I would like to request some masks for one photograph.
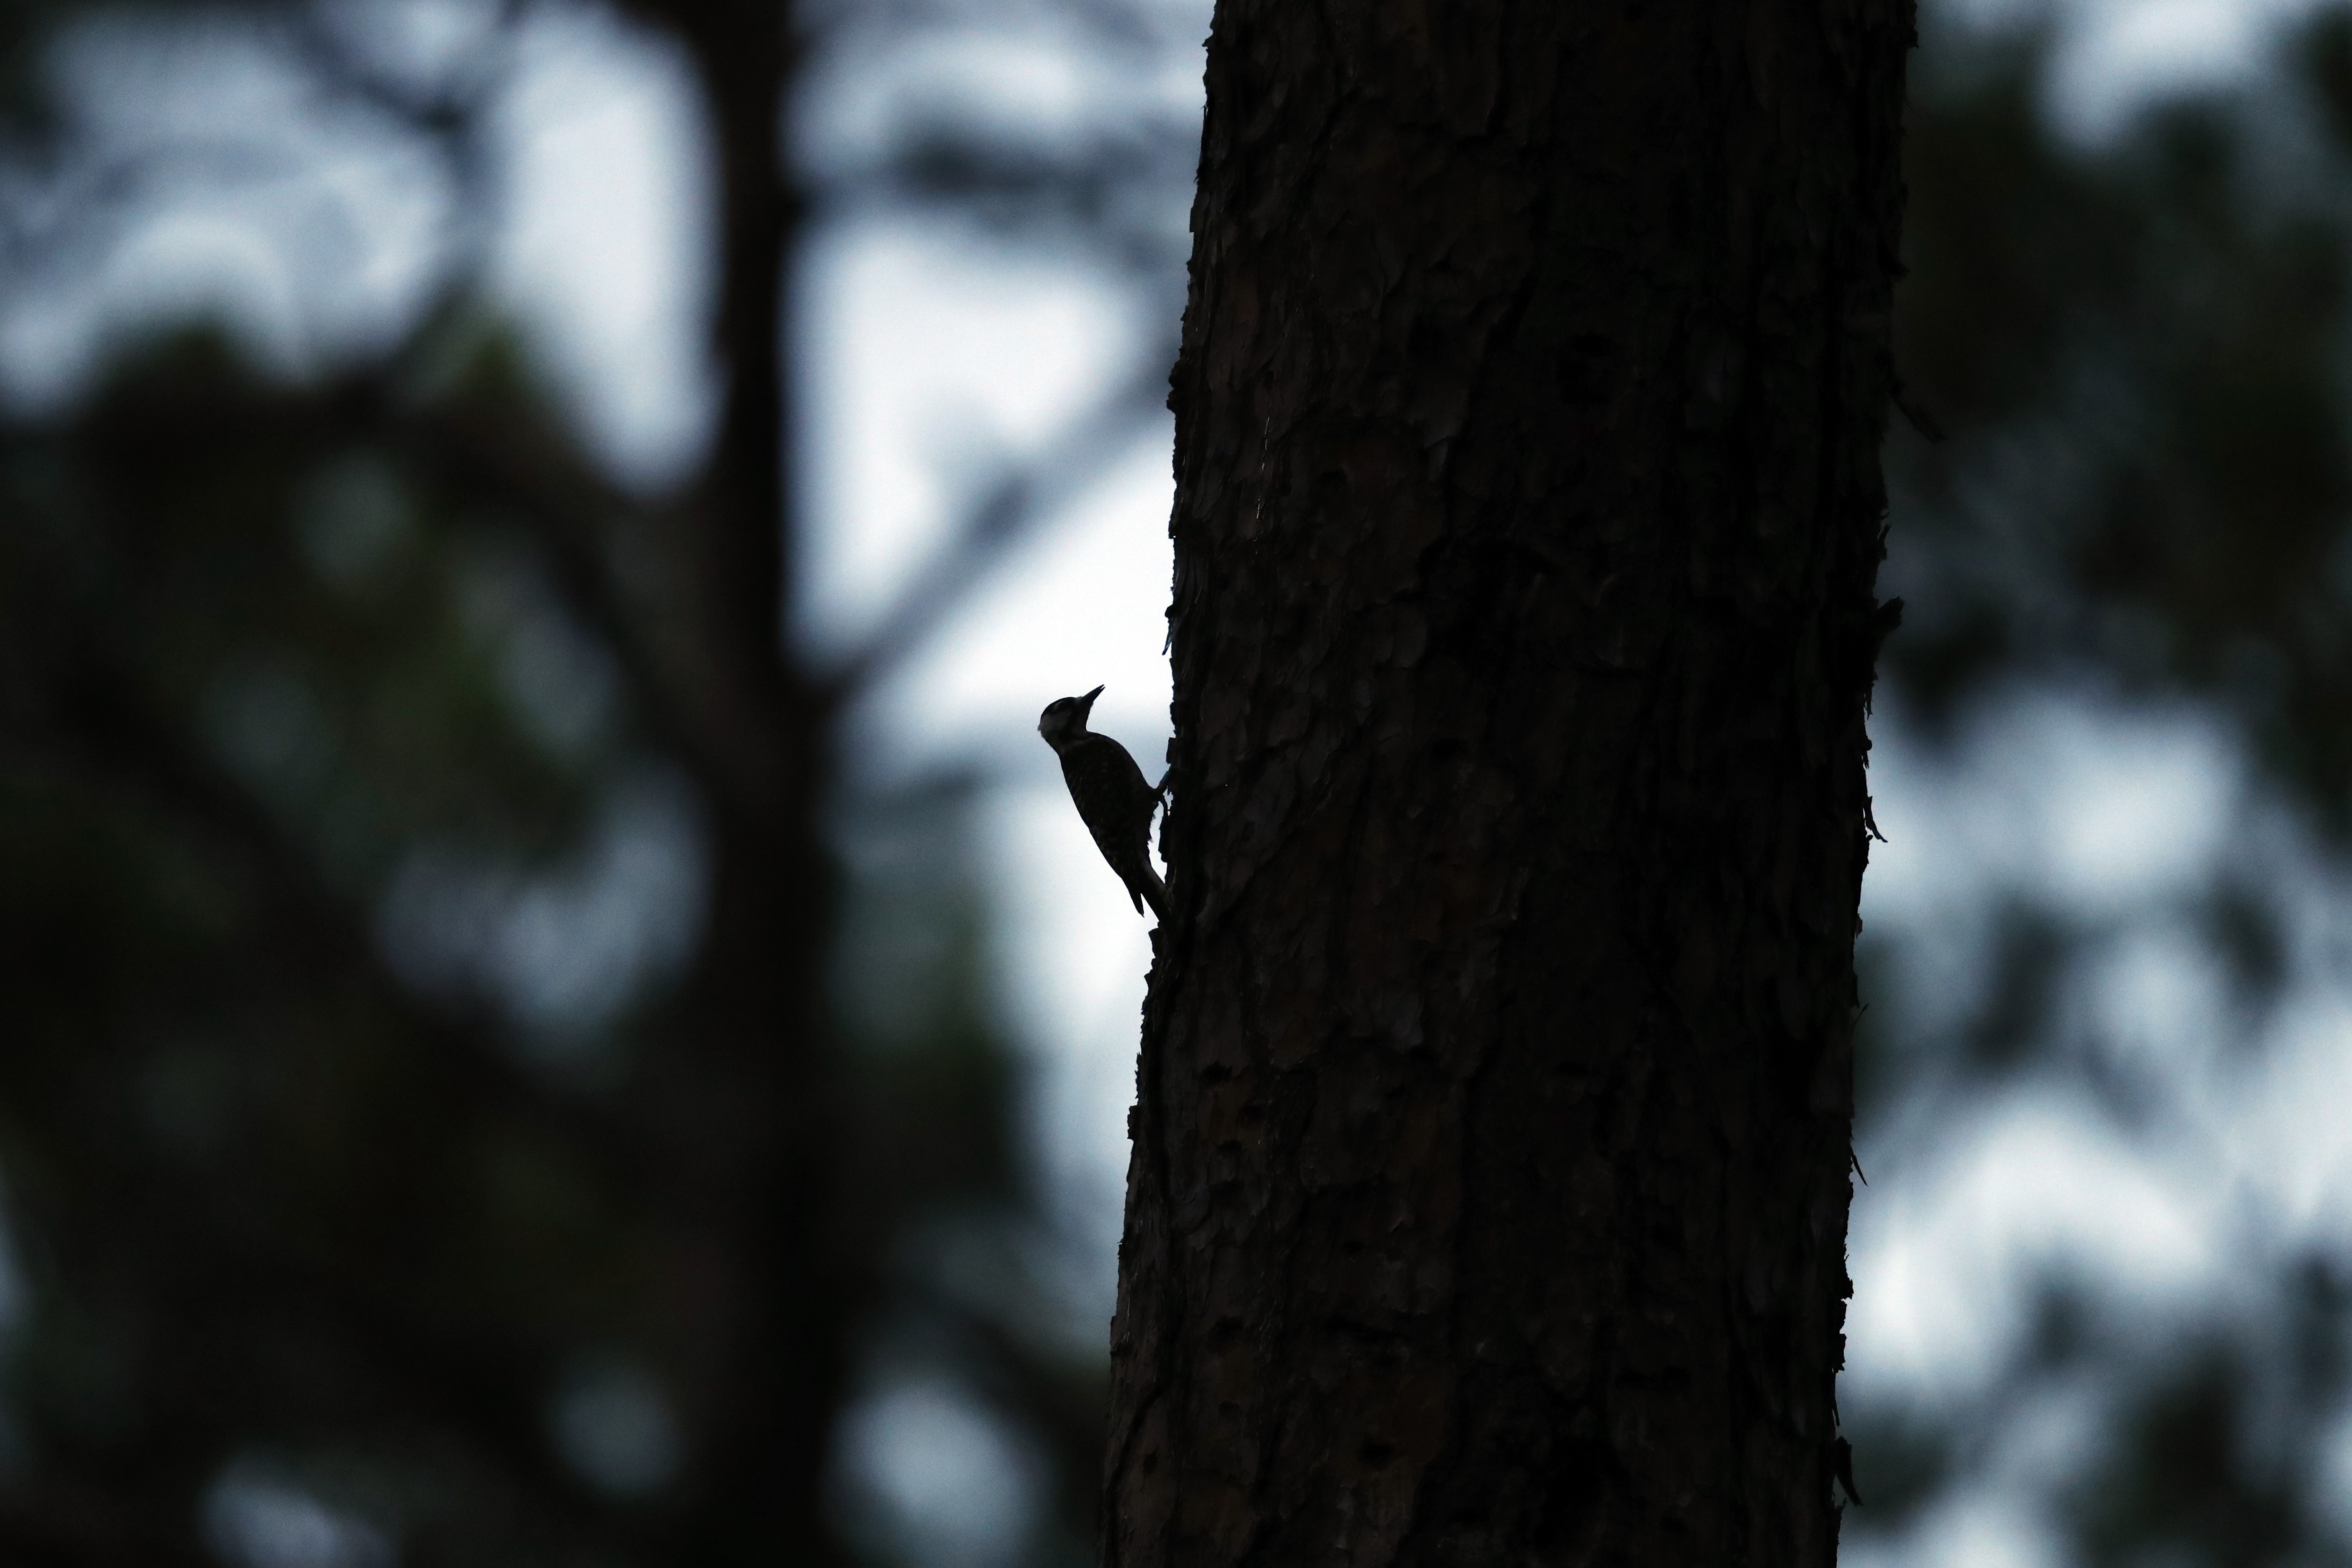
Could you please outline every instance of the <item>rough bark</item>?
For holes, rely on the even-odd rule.
[[[1105,1561],[1128,1568],[1200,1563],[1828,1563],[1836,1551],[1834,1377],[1843,1357],[1856,911],[1868,827],[1864,714],[1884,616],[1873,595],[1885,510],[1876,454],[1892,383],[1885,342],[1901,205],[1898,149],[1908,0],[1764,0],[1722,6],[1378,0],[1352,8],[1222,0],[1213,30],[1191,295],[1176,377],[1175,803],[1164,837],[1173,898],[1146,1010],[1115,1352]]]

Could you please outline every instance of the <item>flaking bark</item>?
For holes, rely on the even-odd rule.
[[[1114,1352],[1104,1561],[1119,1568],[1292,1563],[1829,1563],[1850,1166],[1853,946],[1868,820],[1864,714],[1884,616],[1873,595],[1885,509],[1876,455],[1891,387],[1885,340],[1902,199],[1897,167],[1907,0],[1767,0],[1720,5],[1222,0],[1213,31],[1191,296],[1178,370],[1173,805],[1164,837],[1172,895],[1147,1007]]]

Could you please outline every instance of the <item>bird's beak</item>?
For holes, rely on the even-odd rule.
[[[1089,712],[1095,700],[1106,688],[1099,685],[1085,695],[1081,700],[1084,710]]]

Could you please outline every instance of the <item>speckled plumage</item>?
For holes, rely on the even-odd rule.
[[[1167,888],[1150,862],[1149,828],[1161,792],[1146,782],[1137,763],[1118,742],[1086,729],[1087,712],[1103,689],[1099,686],[1083,696],[1059,699],[1042,712],[1038,731],[1057,753],[1073,802],[1102,855],[1125,885],[1139,915],[1148,902],[1155,917],[1166,919]]]

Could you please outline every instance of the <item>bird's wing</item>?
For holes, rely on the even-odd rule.
[[[1148,782],[1132,755],[1121,745],[1118,750],[1129,791],[1140,809],[1147,812],[1160,798],[1160,790]]]

